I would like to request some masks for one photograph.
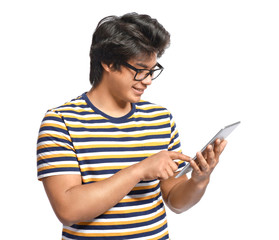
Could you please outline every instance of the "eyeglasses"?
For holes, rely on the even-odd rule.
[[[151,76],[151,80],[153,80],[155,79],[160,75],[164,68],[158,63],[156,64],[154,69],[148,70],[150,69],[138,69],[131,65],[125,62],[121,65],[123,65],[135,71],[136,73],[134,77],[134,80],[139,81],[141,81],[148,77],[149,75]]]

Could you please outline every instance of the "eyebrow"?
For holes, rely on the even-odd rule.
[[[142,63],[137,63],[135,64],[146,69],[148,69],[148,66]],[[151,69],[157,66],[158,63],[156,63]]]

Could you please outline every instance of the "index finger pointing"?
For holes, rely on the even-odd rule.
[[[168,152],[170,157],[172,160],[176,160],[178,159],[180,160],[189,162],[191,159],[190,157],[183,154],[179,152],[170,151]]]

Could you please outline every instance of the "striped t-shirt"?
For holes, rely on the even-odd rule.
[[[107,115],[95,107],[85,94],[59,107],[49,110],[46,114],[41,125],[38,139],[37,152],[38,179],[61,174],[77,174],[81,176],[83,184],[93,183],[110,177],[118,171],[134,164],[162,150],[181,151],[179,138],[175,123],[170,113],[164,108],[146,101],[141,101],[132,105],[132,110],[127,115],[120,118],[114,118]],[[62,239],[104,239],[108,240],[123,239],[169,239],[165,209],[162,198],[159,180],[141,181],[116,205],[103,214],[89,221],[75,224],[71,226],[63,226]],[[180,162],[179,168],[183,167],[184,163]]]

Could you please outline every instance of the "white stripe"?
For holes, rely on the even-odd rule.
[[[39,169],[43,167],[44,167],[53,166],[51,165],[58,167],[56,166],[62,165],[66,165],[70,164],[73,165],[77,165],[78,167],[77,161],[64,161],[66,162],[60,161],[57,161],[53,162],[44,163],[37,165],[38,170]]]
[[[168,228],[164,229],[163,231],[153,235],[148,236],[148,238],[153,239],[155,239],[160,236],[167,233],[168,232]],[[146,240],[146,237],[142,238],[138,237],[140,238],[134,238],[132,239],[142,240]]]
[[[63,171],[59,172],[53,172],[44,174],[40,174],[38,177],[38,179],[40,179],[51,176],[62,175],[69,175],[67,174],[71,175],[73,174],[74,175],[81,175],[81,173],[76,171],[68,171],[64,172],[66,171]]]
[[[38,156],[43,156],[41,157],[48,156],[49,156],[57,154],[62,154],[71,155],[71,156],[76,154],[72,151],[70,150],[66,150],[64,151],[50,151],[39,153]]]
[[[94,123],[94,128],[98,127],[103,127],[112,126],[113,128],[120,127],[139,127],[139,125],[150,125],[163,123],[169,120],[167,119],[169,118],[165,118],[165,119],[154,120],[150,121],[143,121],[145,120],[137,121],[131,121],[124,123],[117,123],[113,124],[109,122],[101,123]],[[75,121],[67,120],[67,123],[74,126],[75,125],[81,125],[85,126],[92,127],[92,123],[82,123],[78,121]]]
[[[138,162],[109,162],[107,163],[101,163],[87,164],[83,164],[79,167],[82,169],[87,168],[92,168],[90,169],[94,170],[94,168],[103,168],[115,166],[122,167],[128,167],[137,163]]]
[[[157,139],[146,139],[138,141],[125,141],[121,140],[109,141],[95,141],[81,142],[77,142],[76,141],[75,146],[84,146],[84,148],[87,148],[87,146],[92,146],[97,147],[101,145],[123,145],[123,146],[136,144],[141,146],[151,144],[149,143],[154,143],[159,145],[162,143],[167,143],[169,142],[169,138],[161,138]]]
[[[137,155],[148,155],[158,153],[158,150],[147,150],[149,151],[140,150],[136,151],[135,150],[131,151],[127,151],[111,152],[104,152],[80,153],[79,152],[78,157],[82,158],[83,157],[90,157],[94,158],[94,156],[97,157],[101,156],[105,156],[107,158],[113,158],[117,156],[128,155],[135,155],[133,156],[137,157]]]
[[[163,212],[164,209],[160,209],[156,211],[156,212],[144,215],[136,216],[124,218],[103,218],[93,219],[86,222],[97,222],[101,223],[112,222],[116,222],[120,224],[125,224],[125,222],[137,221],[138,220],[143,220],[147,218],[151,218],[157,214],[161,212]]]
[[[135,135],[139,134],[140,135],[144,135],[150,133],[159,133],[167,131],[170,131],[170,128],[162,128],[160,129],[149,129],[142,131],[144,130],[134,131],[124,132],[120,130],[119,131],[111,132],[99,132],[85,131],[79,132],[81,131],[75,131],[71,130],[70,132],[75,135],[81,136],[82,137],[84,135],[91,135],[92,137],[101,135],[106,136],[111,136],[124,135],[124,137],[127,136]]]
[[[40,131],[39,137],[40,136],[44,134],[46,134],[50,136],[48,137],[52,137],[52,135],[57,135],[63,137],[61,138],[66,138],[68,141],[69,139],[70,138],[68,134],[65,134],[61,132],[50,130],[43,130],[44,131]]]

